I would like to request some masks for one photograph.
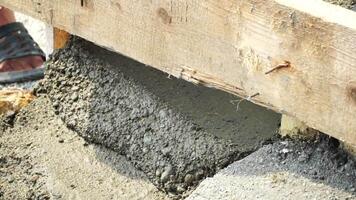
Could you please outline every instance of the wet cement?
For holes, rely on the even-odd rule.
[[[48,64],[45,82],[36,92],[46,91],[51,99],[56,112],[67,125],[89,141],[102,144],[126,156],[138,169],[142,170],[155,185],[172,194],[181,194],[193,188],[203,179],[208,176],[212,176],[216,171],[241,158],[257,148],[261,143],[275,137],[280,119],[279,115],[246,102],[241,103],[240,111],[236,112],[235,97],[215,90],[196,86],[174,79],[168,79],[166,74],[156,71],[122,56],[110,52],[78,39],[74,39],[67,48],[55,53]]]

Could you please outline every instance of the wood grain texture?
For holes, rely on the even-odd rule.
[[[59,28],[89,40],[173,75],[195,83],[218,88],[244,97],[255,96],[249,100],[277,111],[297,118],[311,127],[356,145],[356,13],[316,0],[208,0],[204,1],[192,0],[161,0],[143,1],[121,0],[84,0],[82,5],[80,0],[0,0],[1,4],[43,20]]]
[[[59,49],[64,48],[67,43],[68,42],[70,38],[70,34],[67,32],[63,30],[57,29],[59,28],[54,28],[53,33],[54,34],[53,37],[54,37],[53,39],[54,43],[53,45],[54,49]]]

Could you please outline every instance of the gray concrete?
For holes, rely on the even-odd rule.
[[[299,200],[350,199],[356,199],[356,164],[354,160],[344,152],[338,148],[334,141],[324,138],[320,138],[310,143],[287,141],[278,142],[272,145],[268,145],[260,149],[242,160],[236,162],[221,171],[212,178],[205,179],[187,200],[232,200],[236,199],[241,200],[253,200],[257,199],[270,200]]]
[[[236,97],[222,92],[192,85],[183,81],[167,78],[167,75],[149,68],[131,60],[81,41],[76,41],[71,43],[69,47],[53,55],[53,59],[49,62],[44,87],[50,97],[57,112],[67,125],[89,141],[102,144],[126,156],[139,169],[145,172],[151,181],[168,192],[178,195],[194,188],[204,177],[211,176],[218,170],[239,159],[255,149],[263,142],[275,137],[280,121],[279,115],[254,105],[247,102],[241,103],[240,112],[236,112]]]

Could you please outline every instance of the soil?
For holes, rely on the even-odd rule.
[[[9,116],[1,121],[0,126],[3,130],[0,134],[0,199],[10,200],[17,199],[34,199],[38,200],[51,199],[86,199],[90,200],[105,199],[143,199],[162,200],[167,199],[166,195],[159,191],[155,187],[141,171],[136,170],[128,160],[122,156],[101,146],[86,143],[79,135],[68,129],[62,121],[55,115],[49,100],[44,96],[37,99],[15,117]]]
[[[267,145],[245,158],[232,164],[226,168],[222,170],[212,178],[205,179],[187,200],[217,199],[221,200],[242,199],[247,200],[262,199],[266,200],[285,199],[293,199],[297,200],[304,199],[340,199],[349,200],[356,199],[356,165],[355,158],[348,154],[338,147],[339,144],[337,140],[326,136],[322,136],[313,141],[296,141],[286,140]]]
[[[214,90],[196,86],[173,79],[168,79],[166,74],[150,69],[143,65],[75,38],[67,47],[54,54],[51,61],[47,64],[46,79],[37,92],[46,91],[53,103],[56,112],[69,127],[77,132],[88,141],[101,144],[125,156],[133,163],[135,167],[143,171],[154,184],[167,192],[179,196],[193,189],[205,177],[214,175],[216,171],[245,156],[258,147],[265,141],[275,137],[280,121],[280,115],[266,110],[249,103],[242,103],[241,112],[246,114],[237,114],[235,105],[231,103],[236,97]]]

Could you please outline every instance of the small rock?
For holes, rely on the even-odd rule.
[[[59,94],[55,94],[53,97],[53,98],[58,100],[61,99],[61,95]]]
[[[173,172],[173,169],[171,165],[168,165],[165,169],[165,170],[161,175],[160,179],[162,183],[163,183],[167,182],[170,176]]]
[[[143,141],[145,145],[150,145],[152,142],[152,138],[150,136],[146,136],[146,134],[143,139]]]
[[[77,86],[73,86],[72,89],[72,91],[78,91],[79,89],[79,87]]]
[[[186,190],[184,187],[180,186],[178,186],[176,190],[177,190],[178,194],[179,192],[180,194],[185,192]]]
[[[72,94],[71,99],[71,100],[76,101],[80,98],[79,97],[77,93],[76,92]]]
[[[309,159],[309,155],[303,152],[302,152],[300,156],[298,158],[299,163],[300,162],[304,162],[308,160]]]
[[[198,180],[202,179],[204,176],[204,171],[202,170],[198,170],[200,171],[197,171],[195,175],[195,179]]]
[[[288,146],[289,144],[289,142],[287,141],[281,141],[280,143],[283,145]]]
[[[156,177],[160,177],[161,175],[161,170],[157,169],[155,173]]]
[[[192,184],[194,180],[194,176],[190,174],[187,174],[184,179],[184,181],[187,185],[191,185]]]
[[[64,143],[64,139],[61,139],[57,142],[61,143]]]
[[[13,183],[15,179],[12,177],[11,176],[8,180],[8,183]]]
[[[8,118],[14,117],[16,114],[16,112],[11,110],[12,111],[8,111],[5,113],[5,117]]]
[[[168,147],[164,148],[161,150],[161,151],[164,156],[167,156],[170,152],[170,148]]]
[[[59,102],[57,101],[56,100],[53,104],[54,109],[55,108],[58,108],[59,106]]]
[[[292,150],[285,148],[284,147],[281,151],[281,153],[285,153],[284,154],[292,152]]]
[[[35,184],[39,178],[39,176],[37,175],[35,175],[31,177],[30,181]]]

